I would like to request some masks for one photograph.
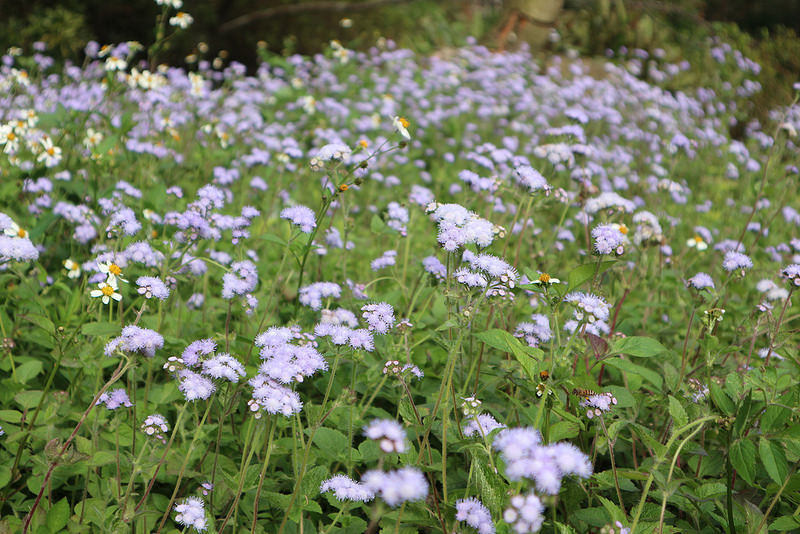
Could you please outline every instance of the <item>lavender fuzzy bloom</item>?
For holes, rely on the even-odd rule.
[[[590,323],[597,321],[607,321],[609,317],[609,306],[603,298],[595,295],[582,292],[573,292],[566,295],[565,301],[572,303],[577,307],[574,313],[575,320],[580,321],[585,319]]]
[[[520,495],[516,495],[511,498],[509,507],[504,512],[503,519],[506,523],[510,524],[513,531],[518,534],[536,533],[540,530],[544,520],[544,506],[540,499],[532,493],[524,496]]]
[[[453,273],[454,278],[460,283],[472,288],[479,287],[487,287],[488,282],[482,274],[472,271],[466,268],[460,268]]]
[[[303,233],[310,234],[316,226],[315,215],[311,209],[302,205],[295,206],[283,209],[280,214],[280,218],[287,219],[293,224],[299,227]]]
[[[271,414],[281,414],[287,417],[299,412],[302,408],[302,403],[297,393],[263,375],[257,375],[248,382],[253,388],[252,398],[248,402],[248,407],[257,419],[261,417],[264,411]]]
[[[587,417],[590,418],[602,416],[602,414],[610,410],[612,406],[617,404],[617,400],[611,393],[607,392],[589,396],[579,403],[583,407],[588,407],[587,413]]]
[[[202,362],[202,373],[216,379],[225,379],[236,384],[240,377],[244,377],[246,373],[243,364],[229,354],[224,353],[215,355],[215,356]]]
[[[207,399],[215,392],[216,388],[212,381],[205,377],[187,369],[178,372],[179,384],[179,388],[183,393],[187,401],[193,401],[199,399]]]
[[[377,271],[383,268],[395,265],[396,261],[397,251],[395,250],[388,250],[383,253],[383,255],[373,260],[370,265],[373,271]]]
[[[165,442],[163,435],[169,432],[169,426],[166,419],[159,414],[153,414],[146,417],[141,426],[142,431],[148,436],[159,438],[162,442]]]
[[[235,295],[245,295],[252,292],[255,288],[258,282],[258,275],[256,265],[249,260],[236,262],[231,265],[231,272],[223,275],[223,284],[222,297],[226,299],[231,299]]]
[[[114,229],[120,229],[123,234],[129,236],[133,236],[141,230],[142,226],[135,217],[135,214],[132,209],[125,207],[119,207],[112,212],[106,231],[107,233],[111,233]]]
[[[703,272],[699,272],[694,276],[687,280],[688,286],[698,290],[709,288],[714,289],[715,285],[713,280],[710,275]]]
[[[617,227],[611,224],[606,224],[595,227],[592,231],[592,235],[594,242],[595,251],[599,254],[614,254],[621,255],[624,251],[623,242],[624,244],[624,236]]]
[[[342,474],[338,474],[322,482],[319,492],[324,493],[330,491],[334,493],[335,498],[341,501],[351,501],[368,502],[375,498],[375,492],[366,487],[365,485],[357,482]]]
[[[722,265],[725,270],[729,272],[741,269],[742,270],[753,268],[753,262],[748,256],[740,252],[729,250],[725,255]]]
[[[517,183],[531,191],[538,191],[542,190],[546,192],[550,192],[550,186],[546,180],[539,171],[527,165],[521,165],[515,169],[514,178]]]
[[[478,534],[494,534],[496,531],[489,510],[477,498],[470,498],[466,499],[460,499],[455,502],[456,512],[455,520],[464,522],[471,527],[477,530]]]
[[[475,416],[469,416],[464,419],[465,423],[463,427],[463,432],[466,437],[486,437],[494,430],[500,428],[505,428],[507,426],[495,420],[493,416],[487,413],[483,413]]]
[[[425,271],[431,274],[439,280],[445,280],[447,271],[444,264],[442,264],[440,260],[434,256],[428,256],[422,260],[423,267]]]
[[[169,296],[170,292],[166,285],[159,278],[147,276],[137,278],[136,283],[138,287],[137,292],[141,295],[148,299],[154,297],[160,300],[166,300]]]
[[[175,518],[176,522],[186,527],[190,527],[201,532],[206,530],[207,526],[203,500],[197,497],[187,497],[183,502],[175,504],[174,510],[178,513]]]
[[[122,406],[129,407],[133,406],[124,388],[119,388],[110,392],[106,392],[101,395],[95,405],[105,404],[106,408],[110,410],[114,410]]]
[[[781,270],[781,276],[786,279],[795,286],[800,286],[800,264],[791,264]]]
[[[393,508],[405,502],[413,502],[425,499],[428,493],[428,482],[421,471],[412,467],[404,467],[397,470],[384,473],[380,471],[369,471],[364,474],[361,482],[370,490],[381,497],[387,504]]]
[[[368,438],[378,442],[380,449],[385,453],[402,453],[407,450],[406,439],[406,433],[402,426],[394,420],[384,419],[376,419],[364,427],[364,435]]]
[[[205,298],[202,293],[194,293],[187,299],[186,304],[187,308],[192,309],[200,309],[203,307]]]
[[[106,346],[104,351],[107,356],[112,356],[116,350],[120,350],[124,352],[137,352],[148,357],[154,357],[155,351],[163,347],[164,343],[163,337],[153,330],[142,328],[134,325],[130,325],[123,328],[120,336],[110,341]]]
[[[39,252],[30,240],[26,237],[11,237],[4,235],[0,235],[0,265],[10,261],[16,261],[20,262],[37,260],[39,256]]]
[[[341,295],[341,288],[338,284],[330,282],[318,282],[304,287],[299,290],[299,299],[300,303],[314,310],[319,310],[322,306],[322,299],[331,298],[339,298]]]
[[[360,308],[363,312],[362,317],[367,321],[369,330],[381,334],[385,334],[393,327],[395,319],[392,306],[384,302],[368,304]]]
[[[364,350],[370,353],[374,348],[374,340],[373,335],[368,329],[356,329],[351,331],[348,339],[348,343],[352,348]]]
[[[213,353],[216,349],[216,343],[211,339],[202,339],[193,342],[186,347],[182,354],[181,358],[184,364],[191,367],[197,364],[201,356]]]
[[[532,347],[538,347],[540,343],[545,343],[552,338],[552,332],[549,324],[549,320],[544,314],[533,314],[531,317],[533,322],[523,322],[518,324],[514,333],[515,337],[524,338],[527,344]]]
[[[259,368],[259,374],[281,383],[288,384],[295,381],[302,382],[306,376],[310,376],[321,370],[327,370],[327,363],[323,356],[312,346],[308,344],[304,345],[287,344],[263,347],[259,354],[264,360]]]

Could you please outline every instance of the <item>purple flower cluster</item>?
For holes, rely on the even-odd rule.
[[[505,471],[509,480],[531,479],[535,482],[537,490],[546,494],[555,495],[559,492],[563,478],[573,474],[583,478],[591,477],[592,467],[588,457],[573,445],[565,442],[542,445],[540,435],[535,429],[527,427],[503,430],[494,437],[493,447],[500,452],[506,466]]]
[[[236,295],[246,295],[254,291],[258,281],[258,276],[257,269],[254,263],[248,260],[232,263],[231,272],[223,274],[223,282],[222,297],[226,299],[231,299]]]
[[[688,286],[695,289],[700,290],[708,288],[714,289],[715,285],[713,280],[710,275],[703,272],[699,272],[694,276],[688,279],[687,282]]]
[[[488,247],[493,241],[496,235],[503,233],[502,228],[495,226],[489,221],[480,217],[476,214],[457,204],[441,204],[433,203],[427,207],[427,211],[431,213],[431,218],[438,223],[439,229],[437,240],[446,251],[453,252],[467,244],[473,244],[483,248]]]
[[[394,420],[384,419],[377,419],[372,421],[364,427],[364,435],[373,441],[377,441],[380,449],[385,453],[402,453],[407,450],[406,439],[406,433],[402,426]]]
[[[488,436],[493,430],[501,428],[506,428],[506,425],[499,423],[491,414],[485,413],[475,415],[464,417],[463,434],[468,437],[479,437],[484,438]]]
[[[108,410],[115,410],[120,407],[129,407],[134,406],[130,400],[129,397],[124,388],[118,388],[108,392],[103,393],[98,399],[95,405],[105,405]]]
[[[380,334],[385,334],[393,327],[395,319],[393,307],[384,301],[379,303],[367,304],[360,309],[364,312],[361,316],[367,321],[369,330]]]
[[[532,322],[522,322],[518,324],[514,333],[515,337],[523,338],[530,347],[537,347],[542,343],[548,342],[552,337],[552,333],[547,316],[538,313],[531,316]]]
[[[480,534],[495,534],[496,530],[489,511],[483,503],[476,498],[458,499],[455,504],[456,510],[455,520],[463,522],[476,530]]]
[[[753,262],[746,254],[732,250],[726,251],[722,266],[726,271],[731,272],[738,270],[744,271],[753,267]]]
[[[625,237],[620,231],[618,227],[612,224],[604,224],[595,227],[592,231],[592,236],[594,240],[594,247],[596,252],[601,255],[610,254],[622,255],[624,252],[624,243]]]
[[[395,250],[387,250],[379,257],[375,259],[371,262],[370,266],[373,271],[377,271],[390,266],[395,265],[396,261],[397,251]]]
[[[316,226],[315,213],[309,208],[302,205],[295,206],[283,209],[280,214],[281,218],[289,220],[293,224],[299,227],[303,233],[310,234]]]
[[[106,345],[104,351],[107,356],[113,356],[117,350],[124,352],[132,353],[136,352],[148,357],[154,357],[155,351],[162,348],[164,344],[164,340],[162,336],[155,331],[133,325],[129,325],[123,328],[120,336],[113,339]]]
[[[136,284],[138,287],[137,292],[141,295],[148,299],[155,297],[160,300],[166,300],[169,296],[170,290],[161,279],[155,277],[143,276],[136,279]]]
[[[332,282],[317,282],[307,286],[300,288],[298,297],[301,304],[309,307],[314,310],[319,310],[322,306],[322,300],[329,298],[340,298],[341,294],[341,286]]]

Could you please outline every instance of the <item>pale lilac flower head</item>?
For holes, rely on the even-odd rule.
[[[110,410],[115,410],[121,406],[128,407],[133,406],[124,388],[120,388],[104,393],[97,399],[96,405],[105,404],[106,408]]]
[[[617,404],[617,400],[610,392],[607,392],[589,396],[579,403],[583,407],[588,407],[587,414],[588,418],[598,417],[612,408],[612,406]]]
[[[302,205],[295,206],[283,209],[280,214],[281,218],[289,220],[293,224],[299,227],[303,233],[310,234],[316,226],[315,215],[311,209]]]
[[[592,236],[594,239],[594,247],[596,252],[601,255],[612,254],[621,255],[624,251],[624,236],[615,225],[609,224],[604,224],[595,227],[592,231]]]
[[[413,467],[404,467],[397,470],[388,472],[374,471],[369,471],[364,474],[361,482],[370,490],[381,497],[390,507],[396,507],[404,502],[411,502],[424,500],[428,493],[428,482],[421,471]]]
[[[393,327],[395,319],[394,315],[394,311],[391,305],[384,302],[368,304],[360,308],[363,312],[362,317],[367,321],[369,330],[381,334],[385,334]]]
[[[153,414],[146,417],[141,426],[142,431],[148,436],[157,438],[163,443],[167,442],[163,436],[169,432],[169,426],[166,419],[159,414]]]
[[[183,352],[181,358],[184,364],[191,367],[197,364],[201,356],[213,353],[216,349],[216,343],[211,339],[202,339],[190,343]]]
[[[753,267],[753,262],[748,256],[740,252],[730,250],[726,252],[722,265],[725,270],[729,272],[740,270],[744,271]]]
[[[341,288],[338,284],[331,282],[317,282],[308,286],[302,287],[299,292],[299,299],[300,303],[314,310],[319,310],[322,306],[322,300],[329,298],[339,298],[341,295]]]
[[[160,278],[146,276],[137,278],[136,283],[138,287],[137,292],[141,295],[148,299],[155,297],[160,300],[166,300],[169,296],[169,289]]]
[[[359,483],[342,474],[338,474],[322,482],[320,489],[321,493],[332,491],[337,500],[344,501],[351,501],[368,502],[375,498],[375,492],[362,483]]]
[[[367,438],[377,441],[381,450],[385,453],[401,453],[405,452],[407,448],[406,441],[406,433],[402,426],[394,420],[384,419],[376,419],[364,427],[364,433]]]
[[[110,341],[105,348],[105,354],[110,357],[117,350],[131,353],[136,352],[148,357],[154,357],[155,351],[163,347],[164,343],[163,337],[153,330],[143,328],[133,325],[129,325],[124,327],[120,336]]]
[[[511,498],[510,505],[504,512],[503,519],[506,523],[510,524],[513,531],[518,534],[536,533],[540,530],[544,520],[544,506],[539,497],[532,493],[527,495],[516,495]]]
[[[527,344],[532,347],[538,347],[539,344],[548,342],[552,337],[552,332],[549,323],[548,317],[542,314],[534,314],[531,316],[532,322],[523,322],[518,324],[514,333],[514,337],[524,338]]]
[[[466,417],[464,419],[463,432],[466,437],[486,437],[494,430],[500,428],[506,428],[506,425],[499,423],[491,414],[483,413],[478,415]]]
[[[603,298],[599,296],[582,292],[574,292],[566,295],[565,301],[574,304],[576,308],[573,315],[576,321],[586,320],[590,323],[597,321],[607,321],[609,317],[609,306]]]
[[[237,384],[240,377],[244,377],[246,373],[243,364],[229,354],[223,353],[214,356],[202,362],[202,373],[216,379],[224,379]]]
[[[272,414],[281,414],[288,417],[301,411],[302,405],[298,393],[276,382],[265,375],[257,375],[248,382],[253,388],[252,398],[248,402],[249,410],[253,413],[255,418],[258,419],[262,416],[262,412],[266,412]]]
[[[178,372],[179,388],[184,395],[187,401],[193,401],[199,399],[207,399],[215,392],[216,388],[212,381],[198,373],[185,369]]]
[[[197,497],[187,497],[183,502],[175,504],[174,509],[177,513],[175,521],[185,527],[190,527],[201,532],[206,530],[207,526],[203,500]]]
[[[455,504],[456,510],[456,514],[455,519],[465,523],[476,530],[480,534],[495,534],[495,527],[488,508],[475,498],[458,499]]]
[[[710,275],[703,272],[699,272],[694,276],[690,278],[687,282],[689,287],[699,290],[709,288],[714,289],[715,285],[713,280]]]
[[[781,276],[790,282],[793,286],[800,286],[800,264],[791,264],[784,268],[781,272]]]

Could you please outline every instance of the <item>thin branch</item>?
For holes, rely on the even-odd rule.
[[[324,1],[285,5],[255,11],[235,18],[219,26],[219,32],[224,33],[234,30],[258,20],[271,18],[276,16],[306,12],[319,12],[323,11],[338,12],[362,10],[395,4],[408,3],[413,0],[369,0],[362,2],[346,2]]]

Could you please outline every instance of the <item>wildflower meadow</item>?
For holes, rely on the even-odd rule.
[[[519,533],[731,533],[800,532],[800,309],[795,291],[800,287],[800,109],[795,98],[757,121],[749,111],[762,68],[745,53],[718,39],[684,57],[639,49],[610,49],[604,59],[490,50],[473,42],[423,57],[383,39],[359,52],[337,42],[313,57],[264,54],[256,71],[233,61],[203,60],[181,68],[157,63],[158,43],[86,44],[84,64],[56,64],[43,45],[6,51],[0,69],[0,532],[43,533]],[[159,40],[194,20],[165,0]]]

